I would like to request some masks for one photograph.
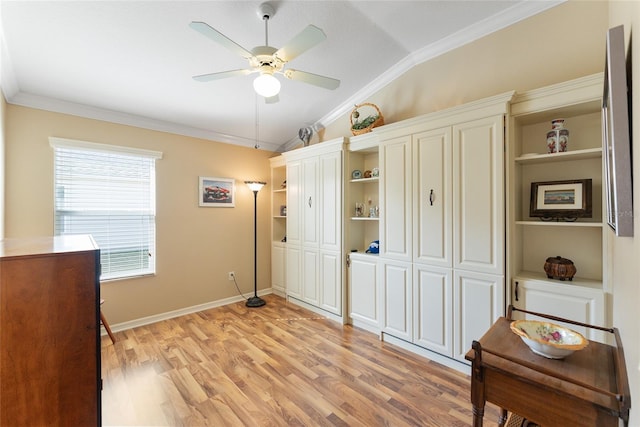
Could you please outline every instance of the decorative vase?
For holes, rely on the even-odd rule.
[[[568,144],[569,138],[569,130],[564,128],[564,119],[556,119],[552,121],[552,129],[547,134],[547,153],[566,152]]]

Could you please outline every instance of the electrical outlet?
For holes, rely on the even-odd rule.
[[[235,277],[235,272],[232,271],[228,273],[228,279],[229,281],[233,281]]]

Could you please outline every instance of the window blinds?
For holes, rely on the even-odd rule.
[[[101,280],[105,280],[151,274],[155,273],[155,161],[163,155],[158,152],[55,138],[49,138],[54,151],[55,219],[55,235],[80,234],[91,234],[99,247],[101,259]]]

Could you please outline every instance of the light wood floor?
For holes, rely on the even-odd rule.
[[[239,303],[213,309],[118,333],[115,346],[106,336],[102,338],[103,425],[188,426],[470,426],[472,420],[468,376],[378,340],[377,335],[349,326],[343,326],[270,294],[265,307],[250,309]],[[498,409],[488,404],[485,410],[485,425],[495,425]]]

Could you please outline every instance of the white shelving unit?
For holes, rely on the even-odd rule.
[[[285,262],[286,228],[286,164],[283,156],[270,158],[271,178],[271,247],[271,270],[272,288],[273,292],[281,296],[285,297]]]
[[[603,169],[601,118],[602,73],[555,85],[517,94],[511,106],[509,143],[507,147],[508,251],[507,273],[510,284],[510,302],[516,306],[533,311],[543,312],[592,324],[605,324],[605,294],[608,289],[606,281],[606,242],[604,230]],[[531,183],[575,179],[592,179],[592,217],[578,218],[575,222],[545,221],[529,216]],[[546,154],[546,134],[551,128],[551,119],[565,118],[565,128],[570,131],[568,152]],[[547,278],[544,269],[546,258],[560,256],[572,260],[577,269],[575,277],[570,282]]]

